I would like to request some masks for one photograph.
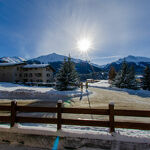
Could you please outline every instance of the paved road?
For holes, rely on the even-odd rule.
[[[69,103],[65,103],[65,106],[68,107],[83,107],[100,108],[107,108],[109,103],[112,102],[116,103],[115,104],[115,108],[124,109],[136,109],[149,110],[150,108],[150,97],[142,95],[136,95],[136,90],[135,93],[131,93],[122,91],[108,90],[110,89],[96,88],[91,87],[88,89],[94,93],[94,94],[89,95],[79,98],[74,98],[72,99],[70,105]]]

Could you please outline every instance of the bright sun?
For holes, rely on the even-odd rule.
[[[91,47],[91,41],[90,41],[87,39],[82,39],[78,41],[77,44],[78,49],[82,52],[87,52]]]

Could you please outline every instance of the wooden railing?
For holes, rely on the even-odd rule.
[[[146,123],[136,122],[133,119],[133,122],[129,122],[125,121],[121,122],[122,121],[115,121],[114,117],[117,116],[123,116],[142,117],[150,117],[150,111],[134,110],[126,110],[114,109],[114,104],[110,102],[108,109],[99,109],[79,108],[63,108],[62,105],[62,101],[58,101],[57,106],[58,107],[43,107],[23,106],[17,106],[17,104],[15,101],[11,101],[11,106],[4,106],[0,105],[0,111],[8,111],[12,114],[9,116],[0,115],[0,122],[3,123],[10,123],[11,127],[13,127],[15,123],[36,123],[53,124],[57,124],[57,130],[60,130],[62,125],[70,125],[89,126],[106,127],[110,128],[110,132],[115,132],[115,128],[122,128],[133,129],[150,130],[150,123]],[[65,119],[61,117],[63,113],[79,114],[83,114],[102,115],[107,115],[109,116],[109,120],[107,121],[93,120],[70,119]],[[29,112],[56,113],[58,117],[54,118],[32,117],[24,116],[18,116],[17,113],[21,112]]]

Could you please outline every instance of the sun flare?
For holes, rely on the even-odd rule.
[[[87,39],[82,39],[78,41],[77,44],[78,49],[82,52],[87,52],[91,47],[91,41]]]

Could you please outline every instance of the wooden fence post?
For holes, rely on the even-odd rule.
[[[114,119],[114,103],[112,102],[110,103],[109,104],[109,115],[110,129],[110,133],[115,132]]]
[[[59,100],[57,103],[57,110],[58,108],[57,113],[57,130],[60,130],[61,128],[61,121],[62,117],[61,110],[62,104],[62,100]]]
[[[17,102],[15,101],[11,101],[11,121],[10,126],[13,127],[15,123],[16,119],[16,112]]]

